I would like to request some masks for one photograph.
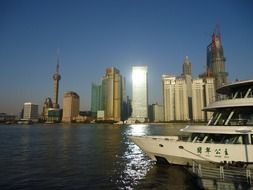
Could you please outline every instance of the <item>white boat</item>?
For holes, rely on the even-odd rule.
[[[228,165],[249,167],[253,167],[253,80],[248,80],[229,84],[217,89],[217,92],[221,98],[204,108],[205,111],[211,111],[214,113],[206,126],[200,125],[191,126],[189,125],[182,129],[183,135],[181,136],[129,136],[151,159],[172,164],[185,165],[192,165],[193,161],[202,164]]]

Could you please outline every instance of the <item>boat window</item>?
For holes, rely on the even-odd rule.
[[[243,144],[243,139],[241,135],[240,135],[237,140],[235,144]]]
[[[214,125],[214,124],[218,117],[219,113],[218,112],[214,112],[213,115],[212,119],[211,120],[209,125]]]
[[[251,107],[246,107],[242,108],[237,108],[236,107],[235,112],[233,116],[230,121],[231,126],[232,125],[243,126],[253,126],[253,108]]]
[[[228,117],[231,111],[231,109],[224,109],[220,110],[220,112],[221,116],[215,119],[217,120],[218,119],[218,121],[216,123],[216,125],[224,125],[226,120],[227,120]]]
[[[249,144],[249,136],[247,135],[243,135],[243,144]]]
[[[186,135],[181,135],[179,136],[179,140],[184,141],[191,141],[191,137],[188,135],[190,134]]]
[[[210,134],[205,142],[206,143],[214,143],[214,141],[211,135]]]
[[[221,143],[222,139],[223,139],[223,135],[217,134],[209,134],[209,135],[206,141],[204,142],[209,143]]]
[[[197,138],[197,134],[195,133],[191,134],[191,135],[188,140],[189,141],[191,142],[192,141]]]
[[[249,87],[251,88],[251,91],[249,93],[248,98],[252,98],[253,96],[253,86]]]
[[[202,142],[205,136],[205,134],[193,133],[191,137],[191,141],[194,142]]]
[[[209,134],[205,141],[205,143],[211,143],[228,144],[249,144],[249,140],[247,135],[230,134]],[[253,139],[253,134],[251,138]]]
[[[199,134],[197,139],[196,142],[202,142],[205,136],[205,134]]]
[[[227,144],[234,144],[236,141],[238,137],[237,135],[224,135],[224,138],[222,139],[222,143]]]
[[[208,138],[208,135],[206,135],[203,140],[202,143],[205,143]]]
[[[237,135],[233,135],[228,139],[227,143],[230,144],[235,144],[237,141],[239,137]]]
[[[249,97],[253,97],[252,94],[253,96],[253,86],[244,86],[246,87],[241,86],[238,88],[232,90],[234,91],[232,91],[230,96],[231,96],[232,99],[239,98],[245,98],[245,96],[246,94],[249,99]]]
[[[244,134],[244,138],[242,135],[226,135],[226,139],[225,137],[224,142],[226,144],[248,144],[248,139]]]
[[[244,98],[247,93],[249,89],[249,87],[239,87],[241,88],[236,91],[238,92],[236,97],[234,98]]]

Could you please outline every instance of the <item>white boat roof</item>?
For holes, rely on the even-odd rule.
[[[242,80],[244,81],[239,81],[231,83],[232,84],[227,84],[221,87],[216,90],[218,92],[216,93],[223,94],[231,94],[231,93],[234,89],[246,86],[253,86],[253,80]]]
[[[241,98],[239,99],[229,99],[225,100],[217,101],[214,102],[209,104],[209,105],[202,109],[202,110],[209,111],[213,111],[219,108],[223,108],[238,107],[252,107],[253,105],[253,98]]]
[[[203,133],[220,134],[245,134],[252,133],[253,135],[253,127],[243,126],[201,126],[197,125],[195,126],[187,125],[186,127],[180,130],[181,132],[192,133]]]

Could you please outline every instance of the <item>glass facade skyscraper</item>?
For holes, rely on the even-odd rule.
[[[147,72],[148,74],[147,66],[133,66],[132,69],[132,118],[133,118],[140,121],[140,122],[144,122],[148,117],[148,89]]]
[[[91,111],[93,116],[96,116],[98,110],[102,110],[102,85],[98,85],[94,83],[92,83],[92,87],[91,102]]]

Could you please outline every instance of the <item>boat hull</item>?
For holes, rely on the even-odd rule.
[[[191,165],[195,162],[200,164],[209,165],[222,165],[226,164],[233,165],[243,164],[250,165],[253,163],[253,145],[235,144],[222,144],[200,143],[195,143],[187,142],[175,139],[175,137],[167,137],[145,136],[130,136],[134,143],[138,145],[152,160],[166,160],[169,164],[186,165]]]

